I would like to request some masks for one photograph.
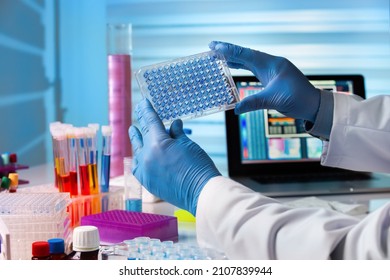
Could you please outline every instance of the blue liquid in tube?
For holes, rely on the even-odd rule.
[[[110,164],[111,158],[110,160],[110,155],[102,155],[102,167],[101,172],[102,170],[101,177],[101,192],[109,192],[110,173]]]
[[[125,204],[125,208],[127,211],[142,212],[142,199],[134,198],[129,198],[131,199],[126,199]]]

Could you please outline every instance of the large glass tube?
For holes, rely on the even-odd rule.
[[[128,136],[128,129],[131,124],[131,65],[132,43],[132,28],[131,24],[113,24],[109,23],[107,27],[108,69],[109,105],[109,122],[112,128],[111,155],[111,165],[110,176],[115,177],[123,174],[123,158],[131,155],[131,147],[130,140]]]

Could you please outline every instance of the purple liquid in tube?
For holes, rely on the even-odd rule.
[[[131,56],[128,54],[108,54],[108,75],[109,97],[109,121],[112,128],[111,157],[111,169],[110,176],[115,177],[123,174],[123,158],[131,155],[131,147],[130,140],[128,136],[128,129],[131,124]]]

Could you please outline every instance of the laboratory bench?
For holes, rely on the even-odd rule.
[[[368,212],[371,212],[377,209],[384,204],[390,201],[390,192],[379,192],[381,193],[348,194],[326,195],[317,196],[320,200],[335,201],[348,204],[362,204],[367,206]],[[30,181],[28,184],[25,184],[18,186],[22,188],[45,184],[52,183],[54,182],[54,173],[52,165],[48,164],[43,164],[18,171],[19,177]],[[143,208],[147,212],[160,214],[173,215],[175,208],[174,206],[163,201],[159,201],[154,203],[144,203]],[[303,198],[301,197],[281,197],[276,199],[282,202],[290,202]],[[113,178],[113,182],[122,180],[120,179]]]
[[[27,179],[30,183],[20,185],[19,188],[24,188],[50,184],[54,184],[54,173],[53,166],[49,164],[42,164],[44,165],[39,165],[22,170],[19,171],[19,177]],[[173,215],[175,210],[176,210],[174,206],[166,202],[160,200],[153,203],[143,203],[143,210],[149,213],[153,213],[167,215]],[[122,176],[116,178],[111,178],[111,180],[116,187],[124,183]]]
[[[52,164],[44,164],[18,171],[19,177],[29,181],[18,186],[16,193],[8,193],[9,198],[20,193],[23,197],[18,198],[19,208],[13,207],[11,213],[18,211],[24,204],[19,202],[29,195],[33,196],[51,194],[56,197],[40,196],[39,201],[53,198],[53,204],[45,203],[40,204],[40,208],[56,208],[66,201],[68,206],[61,211],[60,218],[57,211],[43,215],[39,214],[39,222],[35,211],[32,219],[24,218],[24,229],[20,229],[20,222],[17,229],[14,221],[10,222],[15,215],[3,215],[4,222],[8,221],[10,227],[6,230],[12,238],[10,242],[12,250],[7,254],[12,255],[11,259],[28,259],[31,253],[32,235],[39,236],[39,240],[46,240],[53,233],[52,229],[55,228],[55,232],[61,233],[66,241],[68,253],[71,249],[71,233],[58,225],[65,224],[62,213],[68,215],[70,222],[68,228],[73,229],[80,225],[84,225],[87,220],[96,214],[124,215],[119,212],[126,207],[123,196],[124,192],[124,176],[111,178],[110,192],[96,195],[80,195],[72,198],[64,193],[59,197],[59,193],[54,186],[54,170]],[[133,238],[137,236],[142,237],[138,232],[145,232],[153,234],[162,240],[171,240],[182,246],[197,247],[195,224],[193,216],[191,220],[182,220],[176,215],[177,211],[183,211],[170,204],[154,197],[154,202],[149,195],[142,205],[142,213],[124,213],[134,215],[134,217],[123,217],[134,222],[129,223],[117,225],[118,237],[123,233]],[[4,223],[0,220],[0,247],[4,234]],[[39,224],[50,224],[44,235]],[[107,236],[111,235],[112,229],[108,226],[103,226]],[[105,248],[113,243],[103,241],[101,237],[101,245]],[[103,206],[104,197],[109,199],[108,208]],[[126,230],[120,227],[124,225],[130,227],[131,231]],[[12,240],[17,240],[17,249],[13,248],[15,244]],[[177,224],[173,220],[172,216],[177,216]],[[4,258],[0,249],[0,259]],[[56,220],[49,221],[54,215]],[[82,224],[82,217],[86,220]],[[34,198],[34,202],[39,200]]]
[[[339,202],[345,204],[360,205],[364,205],[369,213],[381,207],[384,204],[390,201],[390,192],[379,192],[381,193],[348,194],[326,195],[316,196],[319,200]],[[19,177],[30,181],[28,184],[19,185],[22,188],[46,184],[54,182],[54,173],[52,165],[48,164],[43,164],[18,171]],[[172,216],[177,209],[176,207],[162,200],[150,203],[143,203],[143,211],[150,213],[152,213]],[[281,197],[276,198],[283,203],[289,203],[302,200],[303,197],[296,197],[293,196],[289,197]],[[183,236],[183,239],[190,240],[195,240],[195,233],[187,229],[193,229],[195,232],[195,226],[189,228],[187,224],[185,232],[187,236]],[[120,177],[112,179],[113,184],[118,185],[123,184],[123,178]]]
[[[384,204],[390,201],[390,192],[388,193],[371,193],[359,194],[337,195],[326,195],[314,197],[282,197],[277,199],[283,203],[293,205],[297,202],[301,203],[301,206],[305,206],[305,203],[313,204],[320,202],[337,202],[343,205],[353,205],[364,206],[358,209],[364,209],[365,212],[359,214],[364,217],[368,212],[372,212]],[[20,192],[31,189],[34,187],[53,185],[54,181],[54,173],[53,166],[49,164],[43,164],[18,171],[19,177],[29,181],[29,183],[19,185]],[[184,244],[197,245],[196,238],[196,229],[194,221],[182,220],[178,219],[177,229],[178,231],[178,243]],[[178,210],[176,207],[164,201],[158,200],[157,199],[152,202],[143,202],[142,207],[142,211],[145,213],[149,213],[170,216],[175,216]],[[112,184],[116,187],[123,187],[124,183],[123,177],[118,177],[116,178],[112,178]]]

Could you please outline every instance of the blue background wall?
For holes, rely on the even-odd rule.
[[[294,63],[306,74],[345,74],[358,73],[366,76],[367,95],[389,94],[390,83],[389,0],[361,0],[295,1],[273,0],[217,0],[135,1],[127,0],[0,0],[0,100],[2,131],[0,139],[0,151],[17,152],[21,162],[33,165],[51,161],[51,145],[48,127],[50,122],[58,120],[76,125],[85,125],[91,122],[108,123],[107,77],[105,27],[107,22],[128,22],[133,24],[133,71],[142,66],[208,50],[207,44],[214,39],[227,41],[289,58]],[[226,151],[223,112],[185,122],[185,126],[193,129],[192,138],[202,146],[213,158],[223,173],[226,171]],[[137,85],[133,82],[133,106],[138,102],[140,95]],[[242,74],[245,72],[234,70],[232,74]]]

